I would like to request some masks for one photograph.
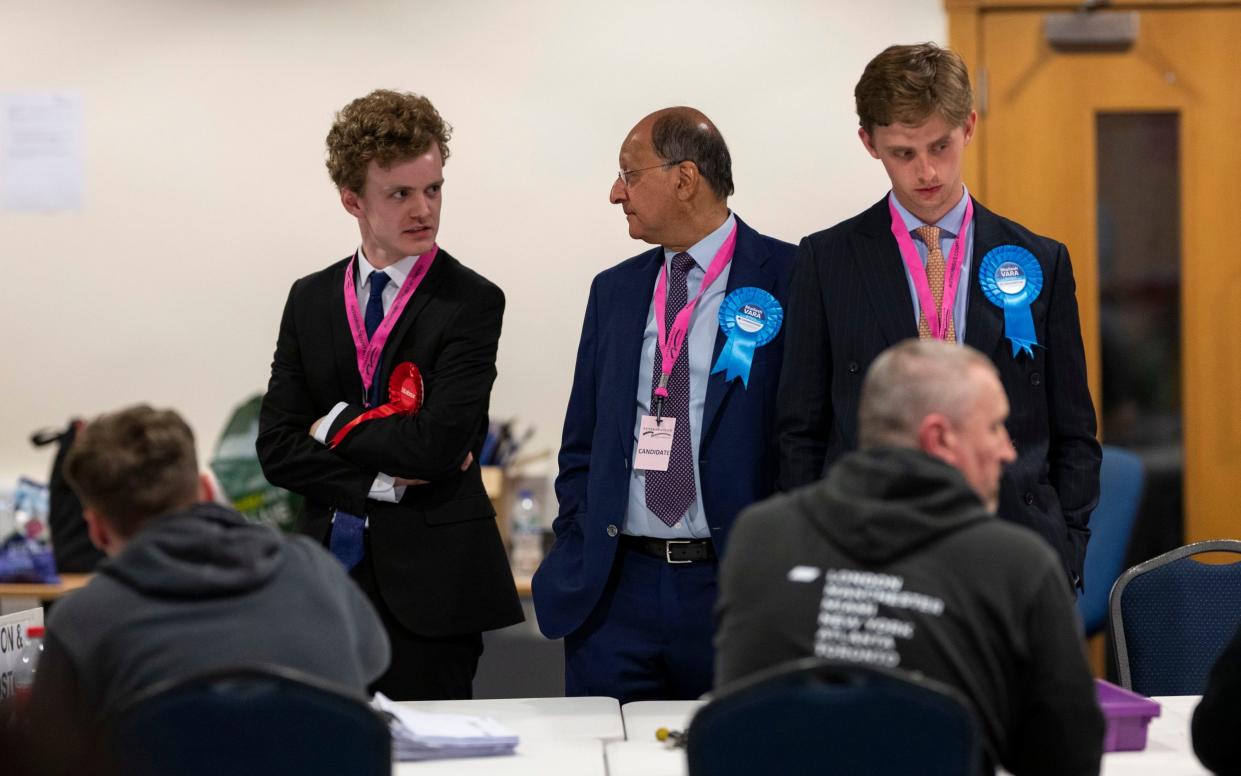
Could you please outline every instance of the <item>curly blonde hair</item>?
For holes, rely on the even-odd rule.
[[[860,126],[869,134],[873,134],[875,127],[898,123],[914,126],[920,125],[934,113],[938,113],[953,127],[963,126],[972,111],[973,99],[967,67],[961,57],[952,50],[939,47],[933,43],[912,45],[895,45],[886,49],[869,62],[855,89],[855,101]]]
[[[337,113],[335,121],[326,138],[327,150],[326,167],[337,188],[362,193],[369,164],[373,159],[383,168],[424,154],[433,142],[437,143],[443,160],[449,159],[448,141],[452,130],[427,98],[411,93],[380,89],[352,101]]]

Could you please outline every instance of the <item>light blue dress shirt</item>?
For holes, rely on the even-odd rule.
[[[913,231],[923,225],[936,226],[941,229],[940,237],[941,249],[946,263],[949,258],[952,245],[961,228],[969,196],[968,190],[963,186],[963,195],[956,205],[935,224],[927,224],[911,213],[890,193],[889,198],[902,218],[912,237],[924,267],[927,259],[928,248]],[[964,258],[953,310],[953,318],[957,341],[964,342],[969,293],[971,281],[974,223],[972,219],[964,239]],[[909,287],[913,304],[915,326],[920,319],[920,305],[915,284],[909,269],[902,259],[902,265]]]
[[[626,534],[659,538],[709,538],[710,532],[702,507],[702,484],[699,469],[699,442],[703,418],[707,385],[718,325],[718,312],[725,295],[731,268],[731,262],[706,290],[695,308],[680,359],[688,357],[690,386],[689,413],[695,482],[697,498],[680,520],[670,528],[646,507],[645,471],[634,468],[631,472],[628,507],[623,530]],[[635,453],[642,416],[650,414],[654,359],[658,334],[653,305],[654,291],[652,287],[639,369],[633,443]],[[712,260],[736,225],[736,218],[731,211],[725,223],[687,250],[696,263],[687,274],[688,300],[695,295]],[[667,272],[675,252],[665,249],[665,260],[660,272]]]

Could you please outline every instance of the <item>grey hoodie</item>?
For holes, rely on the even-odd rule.
[[[58,603],[49,615],[46,643],[34,690],[36,704],[75,708],[87,724],[101,721],[130,695],[160,681],[228,667],[275,664],[299,670],[360,692],[386,668],[389,658],[388,640],[373,608],[333,557],[305,537],[285,537],[269,528],[251,523],[229,508],[204,503],[150,520],[114,559],[105,562],[89,585]]]
[[[739,519],[722,565],[717,620],[717,686],[791,659],[814,655],[917,671],[958,688],[973,704],[990,758],[1015,774],[1096,774],[1100,765],[1104,724],[1083,652],[1078,621],[1060,563],[1051,549],[1033,531],[992,518],[957,470],[917,450],[882,448],[851,453],[835,463],[826,479],[751,507]]]

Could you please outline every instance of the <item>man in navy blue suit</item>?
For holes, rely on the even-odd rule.
[[[727,199],[733,192],[730,152],[715,125],[698,110],[679,106],[652,113],[635,126],[621,146],[620,171],[609,198],[624,209],[631,237],[657,246],[598,275],[592,284],[563,433],[556,487],[559,503],[555,544],[535,576],[533,589],[539,627],[548,638],[565,638],[566,694],[612,696],[622,701],[695,698],[712,687],[712,611],[716,597],[717,563],[737,512],[774,491],[776,452],[772,421],[784,339],[780,332],[795,247],[757,233],[728,210]]]

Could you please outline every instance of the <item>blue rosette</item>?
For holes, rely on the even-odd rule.
[[[728,337],[710,374],[725,372],[725,382],[739,377],[748,389],[748,381],[755,350],[773,340],[781,328],[784,312],[780,304],[771,293],[756,287],[744,287],[735,290],[724,299],[719,310],[719,321],[722,332]]]
[[[1002,309],[1004,314],[1004,335],[1010,339],[1014,359],[1022,350],[1033,358],[1033,347],[1039,346],[1034,328],[1030,307],[1043,288],[1043,275],[1038,261],[1030,251],[1017,245],[1003,245],[990,250],[984,257],[979,266],[979,279],[984,294],[989,301]]]

